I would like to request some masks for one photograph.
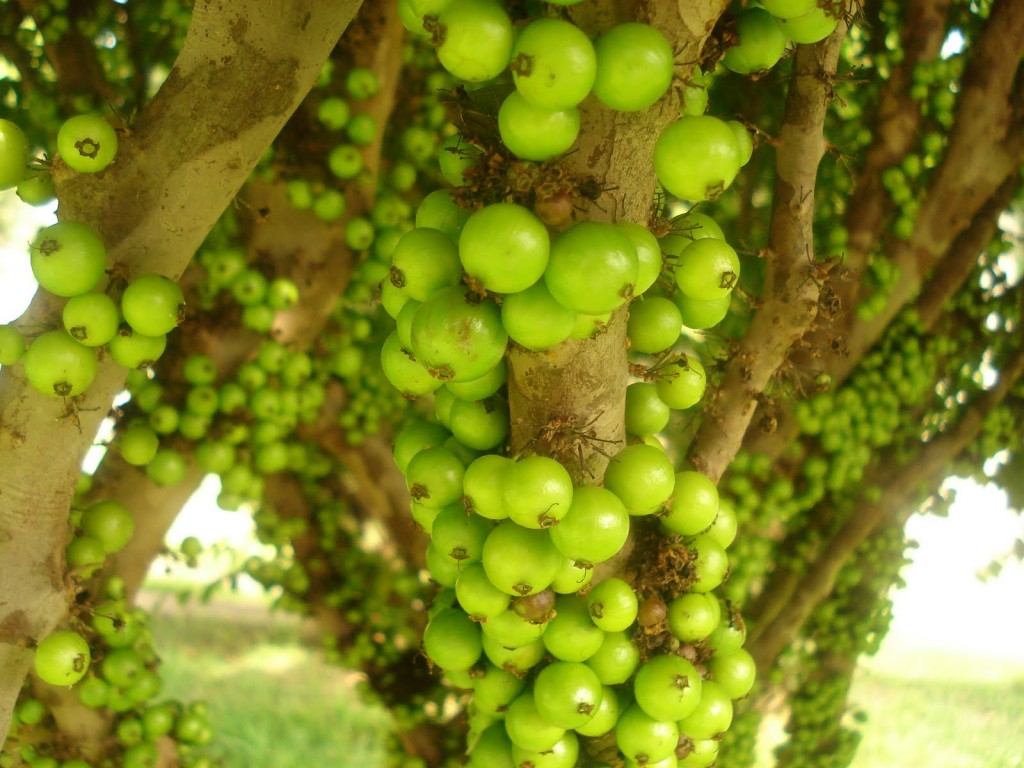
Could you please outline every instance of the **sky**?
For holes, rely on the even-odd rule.
[[[954,479],[951,484],[958,494],[948,517],[915,516],[908,522],[908,534],[921,544],[913,553],[913,562],[903,571],[907,587],[894,595],[894,620],[876,663],[885,666],[887,657],[903,659],[907,648],[939,652],[963,653],[1024,666],[1024,612],[1019,610],[1024,592],[1024,565],[1011,562],[997,578],[984,583],[976,576],[992,560],[1007,551],[1014,539],[1024,535],[1024,519],[1007,509],[1005,496],[996,487],[981,487],[969,481]],[[37,210],[21,203],[12,192],[0,192],[0,324],[16,318],[29,303],[34,287],[26,246],[38,228],[54,221],[53,206]],[[216,480],[210,477],[180,516],[167,537],[171,545],[192,534],[208,543],[225,542],[252,552],[260,551],[252,533],[252,519],[243,513],[216,509]]]

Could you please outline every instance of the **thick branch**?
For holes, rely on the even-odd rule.
[[[946,477],[951,463],[978,436],[986,415],[1004,399],[1024,372],[1024,352],[1018,349],[1015,356],[1002,371],[998,383],[980,396],[965,412],[955,427],[926,444],[911,463],[901,466],[895,461],[882,463],[864,485],[886,489],[878,501],[860,505],[829,543],[793,589],[791,598],[772,620],[755,628],[748,643],[748,649],[762,672],[770,670],[778,656],[793,639],[812,611],[832,590],[837,575],[862,541],[893,511],[905,509],[917,499],[922,486],[935,487]]]
[[[924,329],[930,329],[940,318],[946,303],[964,284],[977,267],[980,255],[997,232],[999,215],[1008,207],[1020,183],[1018,177],[1010,176],[984,205],[969,226],[955,240],[947,253],[938,264],[931,277],[923,287],[915,303],[915,308]]]
[[[625,310],[619,310],[597,340],[569,341],[547,352],[535,353],[513,348],[509,355],[509,402],[512,422],[511,451],[523,450],[541,426],[557,422],[591,433],[597,440],[583,440],[562,458],[570,469],[576,469],[576,482],[591,482],[602,475],[607,459],[624,440],[624,406],[627,375]],[[582,105],[583,125],[577,149],[565,162],[579,177],[594,176],[602,181],[605,190],[595,203],[587,205],[583,217],[593,220],[648,223],[655,186],[652,158],[654,145],[663,128],[679,116],[679,94],[672,91],[656,104],[638,113],[622,113],[606,108],[592,96]],[[681,3],[652,3],[594,2],[574,7],[574,22],[593,36],[620,22],[644,20],[665,33],[687,68],[683,75],[688,74],[727,3],[720,0]]]
[[[1017,175],[1024,149],[1024,127],[1020,110],[1024,99],[1024,78],[1016,75],[1024,46],[1024,1],[1006,0],[995,4],[985,28],[971,47],[971,58],[963,79],[954,127],[945,158],[935,172],[910,239],[888,244],[888,255],[899,268],[899,281],[890,294],[886,309],[870,321],[857,322],[855,303],[844,301],[843,318],[836,326],[846,329],[847,355],[830,357],[825,367],[835,383],[842,383],[899,312],[918,291],[925,277],[956,248],[956,239],[969,228],[1003,184]],[[777,411],[778,429],[769,438],[750,434],[748,449],[777,457],[796,437],[799,432],[791,404]],[[861,236],[865,248],[869,238]],[[941,265],[934,274],[942,275]]]
[[[154,271],[177,277],[283,124],[312,85],[320,67],[358,6],[354,1],[326,4],[303,0],[284,3],[268,0],[239,0],[231,4],[197,3],[187,41],[166,83],[137,122],[133,135],[123,138],[117,162],[109,171],[92,176],[77,176],[57,162],[55,173],[63,218],[85,222],[97,230],[107,245],[110,261],[125,275]],[[65,404],[32,391],[19,368],[5,367],[0,375],[0,589],[5,601],[0,622],[0,731],[6,734],[12,708],[32,655],[28,645],[49,633],[66,612],[63,553],[67,535],[67,512],[80,462],[116,392],[123,386],[125,370],[104,359],[91,389],[80,400],[77,418],[64,416]],[[40,327],[52,324],[60,303],[53,297],[40,293],[22,322]]]
[[[964,75],[953,128],[945,156],[925,196],[911,237],[891,244],[890,257],[899,270],[899,281],[890,293],[885,310],[872,319],[860,322],[848,332],[849,356],[836,359],[829,371],[837,382],[844,380],[897,314],[918,291],[923,280],[952,245],[957,236],[966,229],[988,199],[1010,177],[1017,174],[1024,147],[1024,136],[1020,121],[1020,105],[1024,95],[1024,86],[1018,77],[1024,46],[1024,1],[1002,0],[995,2],[986,25],[972,47],[972,56]],[[855,317],[850,306],[848,324]]]
[[[694,442],[691,458],[694,466],[717,483],[737,452],[756,407],[756,395],[762,392],[783,361],[790,347],[807,331],[816,316],[819,285],[809,272],[813,267],[813,217],[817,169],[825,148],[822,129],[831,95],[840,46],[847,30],[843,24],[823,43],[798,47],[777,152],[777,167],[770,237],[771,247],[762,306],[727,367],[721,385],[706,408],[704,420]]]
[[[856,187],[848,205],[845,222],[848,233],[848,247],[845,264],[852,272],[860,274],[883,233],[892,209],[888,194],[881,184],[882,171],[901,162],[917,140],[922,120],[921,110],[911,96],[914,69],[918,64],[935,60],[938,56],[946,33],[945,26],[950,0],[910,0],[904,13],[902,28],[904,59],[894,68],[890,77],[881,85],[874,129],[874,141],[865,153],[863,165],[858,174]],[[856,283],[851,282],[836,287],[845,306],[852,309],[856,302]]]

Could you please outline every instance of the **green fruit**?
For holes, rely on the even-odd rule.
[[[34,657],[34,667],[37,675],[44,681],[52,685],[65,686],[73,685],[84,677],[90,665],[91,655],[88,643],[79,633],[69,630],[55,631],[41,641],[36,649]]]
[[[638,600],[631,586],[621,579],[612,577],[604,580],[591,589],[586,598],[591,619],[596,626],[605,632],[617,632],[625,630],[636,620],[638,609]]]
[[[112,126],[101,117],[90,115],[79,115],[69,119],[62,124],[57,134],[57,144],[58,152],[68,167],[78,172],[91,173],[103,170],[113,161],[118,147],[117,136]]]
[[[735,72],[745,74],[761,72],[773,67],[782,56],[787,43],[786,36],[775,19],[762,8],[751,7],[744,10],[735,21],[740,44],[727,49],[722,61],[727,68]]]
[[[503,484],[506,472],[514,464],[511,459],[495,454],[485,454],[472,462],[466,469],[463,480],[463,503],[466,509],[484,517],[494,520],[500,520],[509,517],[504,502]]]
[[[720,622],[721,610],[718,599],[710,594],[691,592],[676,597],[667,605],[667,620],[671,631],[681,642],[696,642],[706,638],[713,632]]]
[[[615,26],[598,37],[594,45],[597,59],[596,76],[593,89],[595,96],[608,107],[621,111],[637,111],[645,109],[660,99],[668,89],[673,77],[674,59],[672,48],[665,36],[658,30],[646,24],[631,22]]]
[[[655,383],[658,395],[670,408],[679,409],[689,408],[697,404],[703,395],[706,387],[706,374],[700,361],[694,356],[683,356],[660,369]]]
[[[131,512],[125,505],[113,500],[104,500],[91,505],[82,515],[80,526],[84,534],[99,539],[107,555],[117,552],[125,547],[130,540],[134,531],[134,522]]]
[[[613,311],[633,295],[639,268],[637,251],[630,237],[614,225],[595,222],[582,222],[574,225],[557,237],[552,244],[548,266],[544,278],[548,289],[557,302],[577,313],[597,315]]]
[[[0,366],[5,365],[13,365],[20,361],[24,354],[26,349],[25,339],[17,328],[14,325],[4,324],[0,326]]]
[[[685,471],[676,474],[672,501],[666,514],[662,519],[663,525],[674,533],[685,536],[696,535],[706,530],[712,523],[718,513],[719,501],[717,487],[705,476],[695,471]]]
[[[503,102],[498,113],[498,126],[502,141],[513,154],[523,159],[541,162],[565,153],[575,142],[580,130],[581,120],[579,109],[572,107],[562,110],[550,110],[529,104],[518,91],[513,91]]]
[[[603,685],[617,685],[623,683],[631,677],[639,664],[640,660],[640,651],[631,638],[631,632],[625,631],[618,632],[606,632],[597,651],[585,661],[595,671]]]
[[[408,297],[421,302],[425,301],[442,288],[455,285],[461,277],[462,269],[456,245],[448,236],[439,230],[422,227],[417,227],[405,233],[395,246],[390,273],[390,283]]]
[[[527,750],[513,743],[512,754],[514,763],[518,766],[532,766],[536,768],[574,768],[577,764],[579,749],[578,738],[573,731],[567,731],[556,743],[546,750]]]
[[[684,117],[665,128],[655,146],[653,162],[657,178],[668,192],[677,197],[696,202],[716,197],[731,184],[740,168],[740,155],[732,129],[723,121],[713,117],[701,115]]]
[[[779,25],[783,32],[791,41],[801,44],[811,44],[819,42],[830,35],[836,29],[839,20],[823,8],[815,7],[803,15],[780,20]]]
[[[458,245],[459,258],[467,274],[477,280],[482,288],[501,293],[514,293],[525,290],[538,281],[547,266],[550,249],[549,235],[543,223],[528,209],[512,203],[497,203],[485,207],[472,214],[463,226]]]
[[[482,653],[482,649],[479,625],[475,624],[461,610],[447,609],[435,616],[429,623],[424,632],[423,645],[424,651],[432,662],[448,671],[456,672],[470,669],[477,661]]]
[[[462,566],[478,562],[482,556],[483,545],[493,526],[488,520],[479,516],[467,513],[461,503],[455,503],[442,509],[435,518],[431,528],[432,546]]]
[[[616,740],[620,751],[628,758],[642,764],[655,763],[666,758],[674,752],[679,738],[679,729],[674,721],[659,721],[646,714],[640,706],[634,704],[625,710],[620,716],[615,728]]]
[[[457,597],[459,604],[470,617],[476,619],[490,619],[503,613],[507,610],[511,599],[509,595],[499,590],[488,580],[483,567],[480,563],[473,563],[464,567],[458,577],[455,587]]]
[[[593,564],[603,562],[619,552],[628,537],[630,525],[627,509],[617,495],[608,489],[594,486],[581,486],[573,490],[570,504],[560,523],[552,528],[550,533],[552,542],[564,556],[582,564]]]
[[[732,721],[733,705],[726,691],[717,683],[707,679],[702,685],[700,699],[696,708],[692,713],[678,723],[680,731],[692,739],[711,739],[727,731]]]
[[[0,117],[0,191],[17,186],[25,178],[30,157],[28,140],[23,130],[16,124]]]
[[[482,561],[487,576],[497,588],[509,595],[531,595],[546,589],[552,582],[562,563],[562,557],[552,542],[549,533],[545,530],[527,529],[511,521],[503,521],[492,531],[484,545]]]
[[[543,109],[562,110],[577,106],[588,95],[594,82],[597,66],[594,48],[588,36],[578,27],[568,21],[552,18],[541,18],[533,21],[520,31],[512,51],[511,69],[517,90],[529,104]]]
[[[708,669],[713,679],[731,699],[738,699],[747,695],[753,687],[756,677],[756,668],[754,660],[748,652],[742,648],[730,653],[716,653],[708,663]]]
[[[437,16],[437,30],[434,39],[438,41],[437,55],[439,61],[446,70],[456,77],[471,82],[481,82],[498,76],[508,65],[511,56],[514,34],[511,22],[501,5],[487,0],[451,0]]]
[[[104,276],[107,255],[103,242],[93,230],[85,224],[69,221],[63,221],[43,229],[32,242],[30,260],[33,274],[41,286],[48,291],[62,297],[76,296],[91,291]]]
[[[682,292],[690,298],[699,301],[711,301],[728,295],[738,283],[740,272],[740,263],[736,253],[725,241],[714,238],[703,238],[696,241],[682,250],[678,257],[675,273],[675,281]]]
[[[671,497],[675,480],[675,475],[671,461],[663,450],[644,444],[637,444],[624,447],[610,460],[604,475],[604,486],[618,497],[631,515],[648,515],[660,509]]]
[[[682,319],[679,309],[671,300],[661,297],[650,297],[633,302],[630,306],[630,314],[627,327],[627,333],[631,343],[631,349],[642,354],[656,354],[671,348],[679,338],[682,327]]]
[[[80,344],[63,330],[47,331],[37,337],[25,353],[22,360],[26,376],[30,384],[40,393],[54,397],[74,397],[83,393],[96,377],[97,365],[95,351]]]
[[[505,714],[505,726],[508,737],[516,748],[539,751],[550,750],[563,736],[566,730],[548,721],[537,709],[535,696],[532,691],[527,691],[514,700],[508,707]]]
[[[412,350],[418,360],[440,381],[466,382],[478,379],[500,363],[504,355],[508,336],[501,322],[500,312],[493,300],[476,298],[465,286],[456,285],[438,291],[425,300],[414,316],[411,330]]]
[[[135,332],[148,336],[160,336],[168,333],[180,323],[184,316],[184,298],[180,288],[172,279],[156,274],[145,274],[137,277],[129,283],[122,296],[121,309],[126,321]]]
[[[65,330],[77,341],[85,346],[96,347],[106,344],[117,334],[121,318],[117,305],[108,295],[99,293],[86,293],[69,298],[62,311],[62,319]]]
[[[689,661],[675,654],[659,654],[651,657],[637,672],[633,687],[637,705],[650,717],[659,721],[677,721],[690,715],[697,707],[701,697],[702,679],[698,671]]]
[[[112,358],[120,365],[135,370],[143,370],[152,366],[160,357],[166,348],[167,340],[165,335],[149,336],[134,332],[129,326],[123,325],[109,343],[109,348]]]
[[[556,460],[542,456],[531,456],[517,461],[504,472],[502,490],[505,511],[513,521],[526,528],[547,528],[556,524],[567,514],[573,500],[573,485],[567,470]]]
[[[572,662],[584,662],[599,651],[606,634],[592,623],[586,601],[580,597],[572,595],[558,596],[555,610],[557,615],[548,622],[547,628],[541,639],[547,649],[556,659]]]
[[[662,431],[668,425],[671,409],[658,397],[656,384],[648,382],[635,382],[628,385],[626,390],[625,423],[627,431],[631,434],[642,437],[655,434]]]

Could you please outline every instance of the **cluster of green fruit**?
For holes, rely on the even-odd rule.
[[[786,730],[791,737],[777,752],[780,765],[796,768],[825,765],[831,768],[845,768],[852,763],[861,735],[856,725],[864,722],[865,715],[849,703],[849,695],[853,674],[862,655],[873,655],[879,648],[892,619],[892,588],[903,586],[898,573],[910,561],[906,550],[914,545],[906,540],[902,523],[897,521],[885,525],[860,544],[852,559],[839,573],[833,593],[816,608],[805,628],[804,635],[810,642],[799,651],[793,665],[797,671],[796,684],[790,694],[791,708]]]
[[[723,479],[723,489],[734,499],[742,530],[766,531],[773,522],[783,521],[793,527],[827,496],[841,513],[832,521],[836,527],[852,512],[857,498],[875,499],[880,489],[860,487],[865,476],[879,452],[907,438],[917,438],[929,420],[928,412],[944,412],[948,406],[934,388],[940,365],[957,347],[957,342],[945,335],[927,335],[909,310],[894,322],[875,350],[865,357],[849,380],[837,391],[825,391],[795,404],[795,415],[806,440],[793,444],[787,457],[797,469],[791,477],[777,472],[768,456],[740,452]],[[741,537],[739,546],[745,548],[728,587],[731,599],[741,600],[744,588],[758,578],[770,556],[771,542],[756,536]],[[825,532],[807,531],[797,551],[776,553],[779,562],[800,571],[812,560]],[[907,421],[907,412],[921,413],[920,421]]]
[[[160,752],[157,742],[167,736],[174,739],[182,768],[211,768],[215,764],[199,749],[213,738],[204,704],[198,701],[186,706],[176,701],[157,701],[162,685],[158,669],[159,661],[152,644],[145,612],[125,604],[123,583],[120,579],[109,579],[101,601],[85,607],[79,628],[57,631],[45,638],[36,649],[34,663],[39,678],[53,685],[73,686],[74,695],[83,706],[113,714],[112,733],[118,745],[118,760],[82,754],[77,743],[65,739],[53,740],[52,714],[42,700],[33,697],[26,687],[16,708],[13,726],[0,759],[0,767],[23,764],[32,768],[149,768],[157,763]]]
[[[14,325],[0,326],[0,364],[7,366],[21,361],[27,381],[40,393],[54,397],[75,397],[84,393],[94,380],[97,370],[97,349],[106,346],[113,360],[131,369],[149,367],[166,348],[166,335],[183,320],[184,300],[176,282],[158,274],[141,274],[126,284],[118,303],[106,293],[94,290],[103,282],[107,269],[107,252],[101,239],[86,223],[63,221],[42,229],[31,245],[31,269],[39,285],[53,295],[67,299],[62,311],[63,328],[42,332],[28,346],[22,333]],[[57,140],[61,159],[76,172],[91,173],[102,171],[115,157],[117,145],[116,132],[105,120],[87,115],[71,118],[62,125]],[[0,189],[24,182],[28,157],[28,143],[15,124],[0,120]]]
[[[707,378],[697,357],[672,353],[684,325],[708,329],[724,317],[740,272],[739,260],[713,221],[696,213],[677,221],[662,242],[641,225],[579,221],[552,234],[539,212],[503,199],[465,212],[444,189],[425,198],[414,227],[396,242],[380,300],[398,326],[381,348],[382,367],[395,387],[412,398],[432,394],[438,422],[411,423],[396,437],[394,453],[412,496],[412,516],[432,537],[425,557],[432,579],[443,588],[432,603],[422,648],[456,688],[470,690],[470,766],[576,766],[581,736],[616,750],[633,766],[710,765],[731,719],[733,700],[745,696],[755,681],[753,663],[742,647],[743,627],[711,592],[725,580],[736,520],[709,480],[695,471],[677,472],[655,435],[668,423],[669,410],[691,408],[702,398]],[[510,69],[515,88],[496,113],[504,147],[523,160],[548,160],[570,149],[579,131],[578,103],[591,92],[611,108],[642,110],[662,97],[671,81],[671,52],[661,32],[639,23],[618,26],[593,42],[571,22],[549,18],[533,20],[515,38],[504,8],[492,2],[404,3],[410,26],[430,29],[442,65],[461,80],[482,83]],[[632,305],[628,333],[634,354],[655,357],[627,396],[627,428],[639,439],[613,455],[598,485],[574,483],[568,469],[552,456],[527,452],[506,456],[510,414],[503,390],[508,375],[507,346],[539,352],[599,334],[613,313],[649,289],[650,295]],[[690,114],[665,130],[652,162],[667,191],[695,201],[714,196],[729,185],[753,148],[745,128]],[[621,556],[635,519],[655,514],[686,558],[684,585],[638,593],[623,579],[604,576],[592,585],[596,566]],[[486,148],[440,153],[442,175],[456,186],[468,185]],[[451,137],[445,146],[458,151],[469,145],[469,137]],[[647,639],[657,635],[665,642],[656,653]],[[655,287],[664,273],[670,289]]]
[[[426,559],[432,578],[444,588],[431,605],[431,619],[423,638],[424,651],[455,687],[472,690],[470,752],[471,766],[575,766],[579,735],[594,738],[613,733],[621,754],[638,765],[709,765],[718,749],[713,738],[728,728],[734,699],[745,696],[754,682],[753,662],[741,647],[744,632],[710,592],[722,583],[729,565],[725,550],[735,532],[728,508],[720,509],[714,486],[698,472],[675,472],[663,450],[642,443],[626,446],[611,459],[601,486],[574,485],[562,464],[541,454],[512,459],[493,452],[480,455],[466,466],[459,454],[467,452],[441,425],[422,423],[408,426],[396,439],[395,456],[413,497],[413,516],[432,536]],[[620,578],[605,578],[588,590],[596,565],[617,556],[628,538],[632,518],[657,513],[667,533],[684,536],[690,559],[687,587],[666,604],[659,599],[641,602],[632,587]],[[676,648],[693,653],[657,653],[644,660],[641,637],[658,626],[669,629]],[[676,750],[682,743],[688,756],[676,763]]]

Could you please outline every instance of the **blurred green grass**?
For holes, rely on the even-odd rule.
[[[1017,663],[945,652],[927,651],[894,643],[886,646],[877,658],[867,660],[856,673],[850,703],[867,716],[860,728],[862,739],[851,768],[1024,768],[1024,667]],[[764,719],[757,768],[773,767],[772,748],[784,738],[785,715],[775,712]]]
[[[863,666],[855,680],[852,699],[868,714],[863,737],[853,768],[1019,768],[1024,765],[1024,669],[1002,662],[960,658],[947,654],[926,655],[907,658],[906,669],[911,674],[894,674],[889,663],[883,671]],[[971,679],[965,675],[971,667],[976,667],[978,677]],[[930,675],[922,674],[926,664]]]
[[[294,617],[269,613],[259,602],[217,601],[212,606],[178,605],[171,594],[158,596],[152,621],[154,639],[164,661],[165,694],[187,700],[206,699],[216,736],[211,750],[230,768],[308,768],[314,766],[337,768],[377,768],[386,765],[387,714],[362,703],[353,689],[355,675],[325,663],[303,640],[302,625]],[[853,768],[1024,768],[1024,667],[1010,663],[900,647],[886,651],[858,671],[851,699],[868,717]],[[766,740],[779,739],[784,721],[780,715],[766,718]],[[762,743],[762,768],[772,767],[769,743]]]
[[[163,660],[164,694],[187,701],[200,699],[208,702],[215,738],[208,750],[229,768],[308,768],[315,765],[334,768],[374,768],[385,765],[388,718],[384,712],[361,703],[354,689],[355,675],[327,664],[302,641],[301,625],[289,617],[260,618],[243,608],[235,615],[222,605],[209,608],[190,606],[172,610],[167,606],[154,612],[151,621],[154,640]]]

